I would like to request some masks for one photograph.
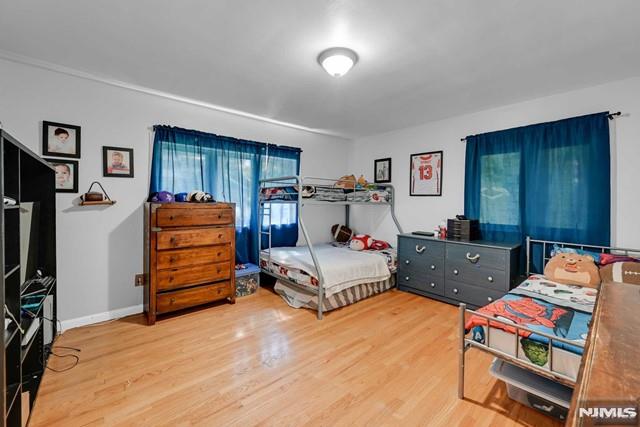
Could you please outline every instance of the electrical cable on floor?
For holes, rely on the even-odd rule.
[[[51,368],[47,362],[45,368],[57,373],[69,371],[78,365],[80,361],[80,356],[73,354],[58,354],[53,350],[62,349],[69,350],[77,352],[81,352],[81,349],[73,347],[65,346],[58,345],[54,346],[52,341],[52,343],[49,350],[49,354],[60,358],[66,358],[70,357],[74,359],[74,362],[72,366],[63,369],[59,369]],[[53,323],[53,319],[48,318],[43,316],[43,320],[44,319]],[[57,332],[56,338],[63,334],[59,332]],[[61,322],[57,319],[58,323]],[[58,331],[61,331],[59,328]]]

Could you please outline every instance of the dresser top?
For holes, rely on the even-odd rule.
[[[233,203],[221,202],[205,202],[201,203],[195,202],[145,202],[154,208],[158,208],[185,209],[195,208],[202,209],[210,208],[213,209],[227,208],[229,207],[234,208],[235,205]]]
[[[444,239],[436,238],[432,236],[425,236],[417,235],[409,233],[398,234],[398,237],[416,238],[417,239],[428,240],[436,242],[445,242],[448,244],[456,244],[495,248],[509,250],[518,249],[522,244],[515,242],[497,242],[485,240],[462,241],[458,240],[448,239]]]

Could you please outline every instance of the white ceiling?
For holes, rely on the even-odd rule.
[[[0,0],[0,49],[99,75],[303,126],[322,129],[353,137],[369,135],[477,110],[640,74],[640,1],[636,0],[303,0],[213,0]],[[338,80],[327,75],[315,61],[321,50],[335,45],[356,49],[361,59],[349,74]]]

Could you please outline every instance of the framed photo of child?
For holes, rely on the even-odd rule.
[[[442,190],[443,151],[435,151],[415,154],[410,155],[410,196],[442,196]]]
[[[103,146],[103,176],[107,177],[111,177],[134,178],[134,158],[133,149],[129,148]]]
[[[391,183],[391,172],[392,158],[384,158],[382,159],[376,159],[374,162],[374,179],[375,183]]]
[[[42,150],[43,156],[49,156],[71,158],[81,158],[81,130],[80,126],[59,123],[46,121],[43,121],[43,125]]]
[[[56,192],[65,193],[78,193],[78,177],[79,173],[78,168],[78,161],[62,159],[43,158],[55,169],[55,182]]]

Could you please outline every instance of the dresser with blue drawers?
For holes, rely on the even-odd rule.
[[[426,237],[409,234],[400,234],[398,238],[398,267],[397,280],[399,290],[411,292],[449,303],[457,304],[462,301],[473,307],[483,306],[501,297],[514,286],[517,275],[520,245],[479,240],[467,242]]]

